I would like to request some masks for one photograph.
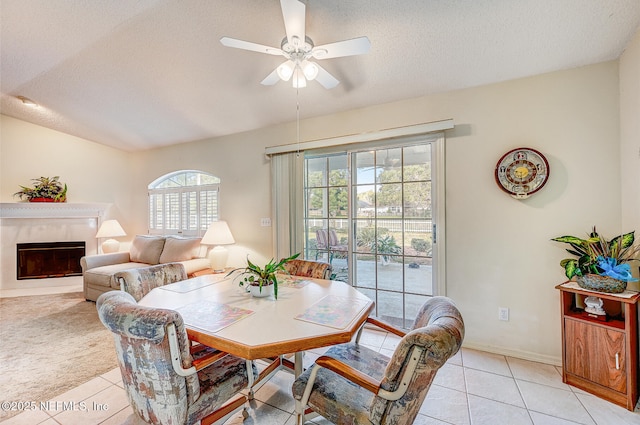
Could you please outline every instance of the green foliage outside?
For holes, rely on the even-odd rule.
[[[417,251],[418,252],[422,252],[426,253],[431,251],[431,243],[429,240],[418,238],[412,238],[411,241],[411,247]]]

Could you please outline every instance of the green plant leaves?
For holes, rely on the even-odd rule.
[[[278,292],[278,284],[276,276],[276,273],[281,272],[287,272],[284,266],[287,262],[299,257],[300,253],[282,259],[276,263],[275,259],[271,259],[263,268],[251,262],[247,255],[247,266],[243,268],[232,269],[227,275],[228,276],[237,271],[243,271],[238,275],[244,278],[240,282],[241,287],[245,283],[258,286],[260,287],[272,284],[274,285],[274,296],[277,300]]]
[[[13,194],[15,195],[28,200],[36,198],[47,198],[62,201],[66,200],[67,186],[65,183],[64,187],[59,181],[59,176],[52,177],[43,177],[32,179],[34,183],[34,187],[32,188],[20,186],[21,190]]]
[[[565,270],[565,274],[569,280],[570,279],[576,275],[581,275],[580,270],[578,266],[578,261],[575,259],[563,259],[560,264]]]
[[[598,268],[598,258],[611,258],[615,259],[620,263],[633,260],[633,256],[637,254],[640,247],[634,247],[634,232],[630,232],[622,235],[617,236],[610,241],[599,235],[594,225],[592,232],[589,235],[589,239],[583,239],[573,236],[567,235],[551,239],[554,241],[568,244],[572,247],[565,250],[569,253],[579,258],[564,259],[559,263],[565,270],[565,275],[570,279],[573,277],[588,274],[599,274],[603,271]]]

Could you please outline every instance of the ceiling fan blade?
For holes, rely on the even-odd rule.
[[[326,89],[331,89],[335,87],[339,84],[339,80],[338,80],[326,70],[320,66],[316,64],[318,68],[318,73],[315,79],[318,82]]]
[[[327,59],[355,55],[365,54],[369,52],[371,45],[369,39],[365,36],[356,38],[327,44],[315,47],[312,51],[312,56],[317,59]]]
[[[261,84],[264,85],[268,86],[276,84],[276,83],[281,80],[277,72],[277,68],[261,81]]]
[[[274,55],[284,55],[281,49],[263,45],[251,42],[241,40],[227,37],[223,37],[219,40],[224,46],[229,47],[247,50]]]
[[[285,26],[288,43],[295,47],[302,47],[305,42],[305,10],[306,8],[304,4],[297,0],[280,0]]]

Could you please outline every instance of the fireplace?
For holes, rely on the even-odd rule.
[[[84,242],[86,255],[98,254],[98,245],[96,235],[99,225],[110,204],[86,203],[39,203],[17,202],[15,203],[0,203],[0,297],[9,296],[37,295],[53,293],[59,288],[63,291],[74,290],[82,290],[82,274],[72,275],[66,267],[62,270],[28,273],[34,275],[42,276],[46,274],[46,278],[36,278],[18,279],[17,254],[17,245],[31,243],[75,242],[80,241]]]
[[[17,280],[53,278],[73,276],[78,276],[82,275],[82,270],[80,264],[80,259],[85,255],[86,249],[86,243],[83,241],[73,241],[69,242],[53,242],[19,243],[16,245],[17,249]]]

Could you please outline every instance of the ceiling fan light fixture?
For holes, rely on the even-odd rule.
[[[371,45],[369,39],[365,36],[334,42],[316,47],[311,38],[306,35],[305,28],[306,1],[292,0],[280,0],[286,35],[282,40],[279,49],[264,45],[224,36],[220,40],[223,46],[285,57],[287,62],[279,66],[262,80],[261,84],[269,86],[276,84],[279,80],[288,81],[293,78],[292,84],[294,88],[306,87],[306,80],[315,80],[326,89],[332,89],[338,85],[339,81],[324,68],[316,63],[309,63],[308,59],[322,60],[364,54],[369,52]]]
[[[305,60],[301,65],[304,76],[309,80],[313,80],[317,77],[318,73],[319,72],[318,67],[315,63],[311,62]]]
[[[292,84],[294,88],[302,88],[306,87],[306,79],[304,74],[300,68],[296,67],[293,74]]]
[[[294,73],[294,68],[295,68],[294,64],[290,61],[288,61],[278,66],[277,71],[277,73],[281,80],[285,81],[289,81]]]

